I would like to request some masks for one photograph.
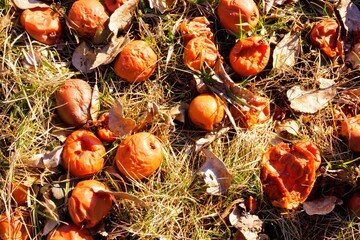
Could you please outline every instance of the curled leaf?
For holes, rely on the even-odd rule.
[[[288,32],[284,37],[277,45],[274,50],[273,55],[273,65],[274,69],[279,70],[283,70],[285,71],[295,65],[296,61],[297,58],[300,52],[301,47],[300,42],[300,34],[296,32]]]
[[[109,113],[109,129],[120,136],[124,136],[131,133],[132,130],[136,127],[136,123],[133,119],[129,118],[125,118],[123,115],[123,108],[121,102],[118,100],[116,100],[113,106],[110,108]]]
[[[312,201],[308,201],[304,202],[303,207],[305,211],[308,215],[324,215],[328,214],[334,209],[336,204],[342,204],[342,200],[341,200],[334,196],[326,196],[326,197],[318,199]]]
[[[118,32],[125,29],[131,24],[131,20],[133,17],[137,6],[139,2],[139,0],[127,0],[127,1],[113,12],[110,17],[108,26],[110,30],[114,33],[114,36],[117,36]]]
[[[202,151],[205,155],[207,159],[203,166],[200,169],[201,175],[203,176],[204,180],[208,187],[206,190],[209,194],[218,195],[222,194],[226,192],[230,186],[232,178],[232,175],[228,171],[226,167],[222,161],[214,154],[210,150],[204,149]]]
[[[38,8],[49,8],[50,6],[39,0],[13,0],[13,2],[17,8],[19,8],[23,10],[27,9]]]
[[[273,7],[280,5],[288,4],[292,4],[298,2],[298,0],[263,0],[264,12],[267,14],[271,9]]]
[[[296,120],[292,119],[284,119],[283,121],[279,122],[277,122],[275,126],[275,130],[277,133],[278,134],[284,137],[287,137],[288,135],[293,136],[297,136],[299,135],[300,127],[299,123]]]
[[[45,167],[51,169],[55,168],[60,165],[62,158],[61,160],[61,155],[63,148],[63,146],[56,146],[51,152],[47,153],[33,155],[30,159],[25,162],[28,166],[35,167]]]
[[[172,108],[171,107],[170,114],[172,117],[173,118],[183,123],[185,123],[185,118],[188,110],[189,104],[185,102],[180,102],[180,103]]]
[[[100,107],[99,92],[99,90],[97,84],[95,84],[95,86],[93,88],[91,101],[90,110],[90,115],[92,120],[95,121],[97,120],[98,115]]]
[[[54,184],[52,188],[51,187],[52,195],[55,197],[53,198],[60,199],[64,198],[66,194],[65,193],[65,187],[64,189],[61,185],[57,184]]]

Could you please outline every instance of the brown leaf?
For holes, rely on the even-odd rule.
[[[158,10],[161,14],[162,14],[167,11],[171,10],[173,8],[177,1],[175,0],[149,0],[149,2],[150,8]]]
[[[201,174],[203,177],[205,182],[208,186],[207,193],[215,195],[220,195],[226,192],[230,186],[232,179],[232,175],[228,171],[226,167],[222,161],[209,150],[203,149],[202,151],[205,155],[207,159],[203,166],[200,169]]]
[[[346,62],[352,63],[351,64],[353,69],[358,69],[360,65],[360,43],[358,43],[354,45],[351,50],[347,53],[345,58]]]
[[[244,212],[245,207],[239,206],[240,207],[235,207],[233,211],[231,212],[229,216],[229,220],[230,224],[239,230],[242,234],[245,240],[254,240],[258,239],[258,235],[262,230],[263,221],[259,219],[260,218],[256,215],[248,214],[245,210]]]
[[[36,51],[26,52],[25,49],[22,49],[23,54],[24,56],[23,63],[25,67],[26,68],[30,69],[40,67],[42,63],[41,61],[40,54],[37,52]]]
[[[360,11],[358,7],[350,0],[340,0],[338,3],[337,9],[341,18],[341,20],[343,23],[345,29],[350,32],[356,32],[359,28],[360,30]]]
[[[334,209],[336,204],[342,205],[342,200],[341,200],[334,196],[326,196],[326,197],[318,199],[311,201],[307,201],[303,203],[303,207],[305,211],[308,215],[325,215],[329,213]]]
[[[285,137],[288,135],[293,136],[297,136],[299,135],[300,127],[299,123],[296,120],[292,119],[284,119],[284,120],[276,122],[275,127],[275,129],[276,133],[284,137]]]
[[[329,102],[335,97],[336,93],[336,87],[329,87],[321,89],[309,90],[304,90],[299,86],[295,86],[287,91],[287,96],[291,104],[291,108],[297,111],[305,113],[315,113],[320,110],[327,106]]]
[[[170,111],[171,117],[183,123],[185,123],[185,121],[189,106],[189,104],[185,102],[180,102],[179,104],[170,109]]]
[[[213,131],[206,134],[204,138],[201,138],[196,141],[195,146],[195,152],[198,152],[202,150],[209,145],[215,140],[221,136],[227,133],[230,129],[230,127],[226,127],[222,128],[218,131]]]
[[[113,12],[110,17],[108,26],[110,30],[114,33],[114,36],[117,36],[118,32],[123,30],[127,28],[131,23],[131,21],[135,13],[136,8],[139,2],[139,0],[127,0],[127,1]]]
[[[126,44],[130,41],[128,35],[124,35],[126,36],[121,36],[119,37],[113,36],[110,42],[106,45],[102,47],[98,48],[94,50],[95,58],[93,62],[90,67],[90,71],[102,65],[110,64],[121,51]]]
[[[95,84],[95,86],[93,88],[91,101],[90,110],[90,115],[92,120],[95,121],[97,120],[100,107],[99,92],[99,90],[97,84]]]
[[[13,2],[17,8],[19,8],[23,10],[28,9],[37,8],[49,8],[50,6],[39,0],[13,0]]]
[[[59,220],[56,220],[47,218],[45,221],[45,224],[42,231],[42,236],[44,236],[48,234],[60,224]]]
[[[288,32],[284,37],[277,45],[274,50],[273,55],[273,68],[277,70],[281,70],[285,71],[294,66],[299,55],[301,47],[300,42],[300,33],[294,32]]]
[[[61,164],[61,155],[63,148],[63,146],[56,146],[51,152],[47,153],[43,153],[34,155],[29,159],[26,161],[24,161],[25,164],[32,167],[41,167],[39,168],[45,167],[51,169],[55,168]]]
[[[85,73],[89,73],[93,72],[93,68],[92,67],[96,59],[96,55],[93,50],[86,42],[82,42],[74,51],[72,57],[72,63],[75,68],[80,71]]]
[[[136,127],[136,123],[133,119],[129,118],[125,118],[123,115],[123,108],[121,103],[119,100],[115,100],[115,101],[114,105],[110,108],[109,113],[109,129],[120,136],[124,136],[130,134],[132,130]]]

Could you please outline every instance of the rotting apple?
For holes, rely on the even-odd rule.
[[[233,105],[230,107],[230,111],[234,119],[239,121],[240,125],[241,125],[246,128],[250,129],[259,124],[263,123],[269,119],[270,117],[270,104],[269,99],[256,95],[255,96],[247,101],[248,106],[237,104],[238,105]]]
[[[153,50],[145,41],[141,40],[133,40],[125,46],[116,59],[114,66],[114,70],[117,76],[121,77],[121,78],[130,83],[138,82],[142,82],[146,80],[154,73],[157,63],[157,55]]]
[[[355,191],[351,196],[347,204],[347,207],[350,212],[358,217],[360,217],[360,191]]]
[[[312,30],[311,29],[310,38],[312,44],[320,48],[327,56],[332,57],[338,56],[340,54],[341,50],[340,42],[338,40],[338,36],[339,26],[336,20],[332,19],[326,19],[316,23]]]
[[[114,142],[117,138],[118,140],[119,135],[109,129],[109,112],[105,112],[98,118],[97,122],[98,124],[97,129],[97,133],[100,139],[107,142]]]
[[[47,240],[93,240],[94,238],[87,230],[79,227],[71,223],[69,224],[64,224],[60,226],[56,229],[49,233],[47,237]]]
[[[258,23],[259,19],[259,11],[257,6],[253,0],[220,0],[217,10],[217,14],[220,20],[221,25],[227,30],[233,33],[238,35],[244,31],[248,31],[255,27]]]
[[[117,167],[122,174],[133,179],[137,180],[142,179],[148,176],[156,171],[160,166],[163,160],[164,156],[163,148],[161,143],[156,136],[150,133],[145,132],[141,132],[129,136],[122,141],[118,147],[115,158]]]
[[[62,165],[65,169],[69,171],[72,176],[80,177],[84,177],[92,175],[97,173],[102,170],[104,164],[104,160],[106,152],[105,148],[103,144],[93,133],[89,131],[84,129],[80,129],[71,133],[66,139],[63,150],[62,155]]]
[[[197,17],[190,19],[187,18],[183,20],[182,24],[180,26],[180,32],[185,46],[192,38],[203,36],[201,37],[206,37],[211,40],[213,40],[213,34],[210,27],[210,23],[206,17],[202,16],[203,17]]]
[[[78,0],[73,2],[68,14],[69,24],[72,28],[76,30],[78,34],[84,37],[94,37],[99,27],[100,28],[105,28],[105,22],[108,20],[109,16],[104,5],[98,0]]]
[[[0,217],[0,239],[5,240],[25,240],[29,239],[31,230],[30,231],[29,220],[29,215],[27,212],[21,211],[18,209],[14,209],[16,210],[10,212],[10,217],[9,215],[8,217],[6,213],[3,213]]]
[[[112,206],[112,198],[111,194],[107,193],[108,187],[104,184],[96,180],[83,180],[76,185],[68,201],[68,209],[70,216],[72,220],[77,226],[87,228],[91,228],[98,224],[109,212]]]
[[[317,147],[311,142],[300,142],[296,143],[291,146],[287,143],[281,142],[265,152],[261,165],[261,181],[263,186],[264,192],[270,200],[273,206],[289,209],[294,209],[306,200],[314,185],[316,176],[316,170],[319,168],[321,161],[320,153]]]
[[[347,118],[342,120],[341,125],[341,135],[345,137],[347,139],[349,147],[352,151],[359,152],[360,152],[360,115],[355,115],[357,116]]]
[[[267,64],[270,58],[270,45],[266,40],[261,37],[257,36],[251,36],[253,37],[248,37],[240,40],[235,44],[230,53],[229,57],[231,66],[235,72],[242,76],[246,76],[255,75],[263,71]]]
[[[71,79],[64,82],[64,84],[59,87],[56,92],[55,95],[56,102],[58,115],[64,122],[70,126],[75,127],[79,127],[85,124],[91,118],[90,114],[90,110],[92,97],[92,90],[90,85],[86,81],[79,79]]]
[[[188,42],[184,50],[183,60],[185,65],[191,69],[198,70],[198,71],[204,68],[210,67],[210,68],[215,66],[216,61],[218,57],[218,51],[216,46],[213,41],[205,37],[195,37]]]
[[[20,17],[20,22],[23,27],[28,34],[33,38],[38,41],[49,45],[55,44],[57,40],[61,37],[62,33],[62,29],[60,20],[58,14],[53,11],[52,9],[48,8],[36,8],[32,9],[27,9],[23,11]]]

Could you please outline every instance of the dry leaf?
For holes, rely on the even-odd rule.
[[[133,132],[137,132],[141,130],[145,125],[153,121],[154,117],[159,114],[159,108],[156,103],[151,102],[147,104],[147,109],[145,117],[143,117],[143,119],[140,124],[133,129]]]
[[[359,68],[360,64],[360,43],[358,43],[354,45],[351,50],[347,53],[345,58],[346,62],[352,63],[351,64],[353,69],[355,69]]]
[[[235,207],[233,211],[231,212],[229,216],[229,220],[230,224],[239,230],[242,234],[245,240],[254,240],[258,239],[258,235],[262,230],[263,221],[259,219],[260,218],[256,215],[248,214],[248,213],[244,211],[245,207]]]
[[[31,52],[26,52],[25,49],[22,49],[23,54],[24,56],[23,63],[25,67],[25,68],[30,69],[36,68],[40,66],[41,66],[42,62],[41,61],[40,54],[35,51]]]
[[[299,55],[301,47],[300,42],[300,37],[299,39],[300,34],[296,32],[288,32],[284,37],[277,45],[274,50],[273,55],[273,68],[277,70],[283,70],[285,71],[294,66]]]
[[[102,65],[110,64],[121,51],[126,44],[130,41],[128,35],[124,35],[126,36],[121,36],[119,37],[113,36],[110,42],[106,45],[100,48],[94,50],[95,58],[95,59],[90,67],[90,71]]]
[[[131,20],[133,17],[135,13],[136,8],[139,2],[139,0],[127,0],[127,1],[113,12],[110,17],[108,27],[114,34],[114,36],[117,36],[118,32],[125,29],[131,24]]]
[[[171,107],[170,114],[172,118],[177,120],[183,123],[185,123],[185,121],[189,106],[189,104],[185,102],[180,102],[180,103],[172,108]]]
[[[100,107],[99,92],[99,90],[97,84],[95,84],[93,88],[91,101],[90,110],[90,115],[92,120],[95,121],[97,120]]]
[[[51,169],[55,168],[61,164],[61,155],[63,148],[63,146],[56,146],[52,151],[48,153],[40,154],[33,155],[30,159],[25,162],[24,163],[32,167],[45,167]]]
[[[284,119],[284,120],[280,122],[281,121],[276,122],[275,126],[275,130],[277,133],[278,134],[284,137],[285,137],[288,135],[294,136],[298,136],[299,135],[300,127],[299,123],[296,120],[292,119]]]
[[[359,28],[360,30],[360,11],[358,7],[350,0],[340,0],[338,5],[337,8],[342,21],[345,29],[350,32],[356,32]]]
[[[96,59],[96,55],[93,50],[86,42],[82,42],[74,51],[72,57],[72,63],[75,68],[80,71],[86,73],[90,73],[93,71],[92,66],[94,63]]]
[[[44,236],[48,234],[60,224],[61,223],[57,220],[47,218],[45,221],[45,224],[42,231],[42,236]]]
[[[109,129],[120,136],[124,136],[130,134],[132,130],[136,127],[136,123],[133,119],[129,118],[124,118],[123,113],[123,108],[121,102],[118,100],[116,100],[113,106],[110,108],[109,113]]]
[[[291,108],[297,111],[304,113],[314,113],[322,109],[328,105],[329,101],[335,97],[336,93],[336,88],[328,85],[333,84],[335,82],[327,81],[323,81],[321,84],[327,83],[327,87],[323,88],[320,85],[320,89],[312,90],[304,90],[298,85],[293,87],[287,91],[287,97],[291,104]]]
[[[230,130],[230,127],[223,127],[225,128],[221,128],[219,131],[215,131],[207,133],[204,138],[201,138],[196,141],[195,146],[195,152],[198,152],[202,150],[209,145],[216,139],[225,134]]]
[[[326,196],[326,197],[318,199],[311,201],[307,201],[303,203],[303,207],[305,211],[308,215],[325,215],[329,213],[334,209],[336,204],[340,205],[343,203],[342,200],[341,200],[334,196]]]
[[[222,161],[209,150],[203,149],[202,151],[205,155],[207,159],[203,166],[200,169],[201,174],[203,177],[205,182],[208,186],[207,193],[215,195],[219,195],[226,192],[230,186],[232,178],[232,175],[228,171],[226,167]]]
[[[27,9],[38,8],[49,8],[50,6],[39,0],[13,0],[13,2],[17,8],[19,8],[23,10]]]
[[[153,9],[157,10],[162,14],[167,11],[171,10],[176,4],[176,0],[149,0],[149,4],[151,9]]]
[[[130,200],[143,207],[147,207],[146,203],[135,196],[127,193],[125,192],[116,192],[108,190],[105,190],[101,188],[94,187],[92,188],[95,193],[103,193],[112,195],[115,198],[120,198]]]

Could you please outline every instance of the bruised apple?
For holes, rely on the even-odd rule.
[[[214,67],[218,56],[218,51],[216,46],[213,41],[206,37],[195,37],[188,42],[184,50],[183,60],[185,65],[190,68],[196,70],[201,70],[201,68]]]
[[[49,45],[55,44],[57,40],[61,37],[62,33],[62,29],[60,20],[59,15],[49,8],[36,8],[32,9],[27,9],[22,12],[20,19],[21,24],[24,28],[27,33],[33,38],[38,41]]]
[[[259,11],[257,6],[253,0],[220,0],[217,10],[217,14],[220,20],[221,25],[227,30],[235,34],[239,35],[243,31],[248,31],[255,27],[259,20]]]
[[[207,18],[203,16],[204,17],[197,17],[190,19],[184,19],[181,25],[180,24],[180,29],[181,35],[185,45],[192,39],[196,37],[201,37],[199,36],[205,37],[211,40],[213,39],[213,34],[210,27],[210,23]]]
[[[90,110],[92,95],[92,90],[90,85],[86,81],[79,79],[72,79],[65,81],[65,83],[56,90],[55,96],[57,108],[58,115],[64,122],[70,126],[75,127],[79,127],[85,124],[90,118]]]
[[[266,66],[270,58],[270,45],[266,40],[261,37],[257,36],[251,36],[253,37],[248,37],[240,40],[235,44],[230,53],[229,57],[231,66],[235,72],[242,76],[246,76],[255,75],[262,71]]]
[[[93,240],[94,238],[87,230],[79,227],[71,223],[69,224],[64,224],[59,227],[55,230],[54,230],[48,235],[47,240]]]
[[[312,189],[315,181],[316,171],[320,165],[321,161],[320,153],[317,147],[312,142],[301,142],[290,145],[282,142],[270,148],[264,155],[261,165],[261,180],[265,194],[267,195],[273,206],[289,209],[293,209],[306,200]]]
[[[316,23],[312,30],[311,29],[310,38],[312,44],[320,48],[327,56],[332,57],[338,56],[340,52],[341,47],[339,42],[338,39],[338,32],[339,26],[336,20],[332,19],[326,19]]]
[[[75,187],[68,201],[68,209],[70,216],[72,220],[76,225],[80,227],[89,228],[93,227],[101,221],[109,212],[112,206],[112,196],[108,193],[100,191],[108,191],[107,186],[100,182],[95,180],[85,180],[78,183]]]
[[[342,120],[341,127],[341,135],[343,135],[348,141],[349,148],[353,151],[358,152],[360,152],[360,114],[356,116],[347,118],[346,120]]]
[[[84,129],[80,129],[71,133],[67,138],[65,142],[62,154],[62,164],[65,169],[69,171],[72,176],[79,177],[83,177],[95,174],[99,172],[103,168],[104,164],[104,160],[106,152],[105,148],[103,144],[93,133],[89,131]]]
[[[230,111],[234,119],[239,121],[241,125],[245,127],[250,129],[257,125],[258,124],[264,123],[266,121],[270,118],[270,104],[269,99],[256,95],[255,96],[247,101],[248,105],[249,106],[241,105],[233,105],[230,107]]]

